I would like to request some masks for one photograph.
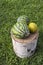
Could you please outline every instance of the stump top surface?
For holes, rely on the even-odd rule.
[[[23,43],[27,43],[33,41],[35,39],[37,39],[39,33],[38,32],[38,31],[34,33],[29,35],[28,37],[24,39],[20,39],[16,38],[13,34],[11,34],[11,38],[13,38],[16,42]]]

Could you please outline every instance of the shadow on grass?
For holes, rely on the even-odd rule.
[[[39,34],[39,36],[37,48],[36,52],[38,52],[43,53],[43,31],[40,31]]]

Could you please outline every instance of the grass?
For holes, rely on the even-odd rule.
[[[0,65],[43,65],[43,0],[0,0]],[[10,34],[11,26],[12,28],[13,24],[15,24],[17,19],[20,15],[27,15],[29,17],[30,21],[32,21],[36,22],[39,28],[39,38],[36,52],[34,55],[29,58],[26,58],[22,59],[17,57],[13,50],[13,48]]]

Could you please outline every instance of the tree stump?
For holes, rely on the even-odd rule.
[[[16,38],[15,37],[12,33],[11,31],[11,35],[12,41],[14,51],[18,57],[19,56],[21,58],[29,57],[34,54],[34,53],[36,49],[38,38],[39,34],[38,31],[34,33],[29,35],[28,37],[24,39],[20,39]]]

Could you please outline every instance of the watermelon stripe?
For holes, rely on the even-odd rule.
[[[25,32],[23,24],[19,23],[22,28],[19,29],[24,33]]]
[[[20,34],[13,28],[12,27],[12,32],[15,34]]]
[[[14,30],[13,33],[16,37],[17,36],[22,37],[24,35],[20,35],[20,34],[15,32]]]
[[[23,38],[25,36],[19,35],[15,35],[15,37],[19,38]]]
[[[22,32],[16,27],[18,26],[14,26],[15,30],[20,34],[22,34]]]
[[[17,22],[17,27],[23,34],[24,32],[23,27],[24,29],[23,24],[20,23],[18,24]],[[21,26],[22,28],[23,29],[20,28]]]
[[[21,34],[21,35],[17,33],[13,33],[15,37],[22,38],[25,36]]]
[[[17,31],[15,27],[12,29],[15,31],[13,31],[15,35],[19,35],[23,36],[24,35],[23,32],[21,34],[18,29]]]

